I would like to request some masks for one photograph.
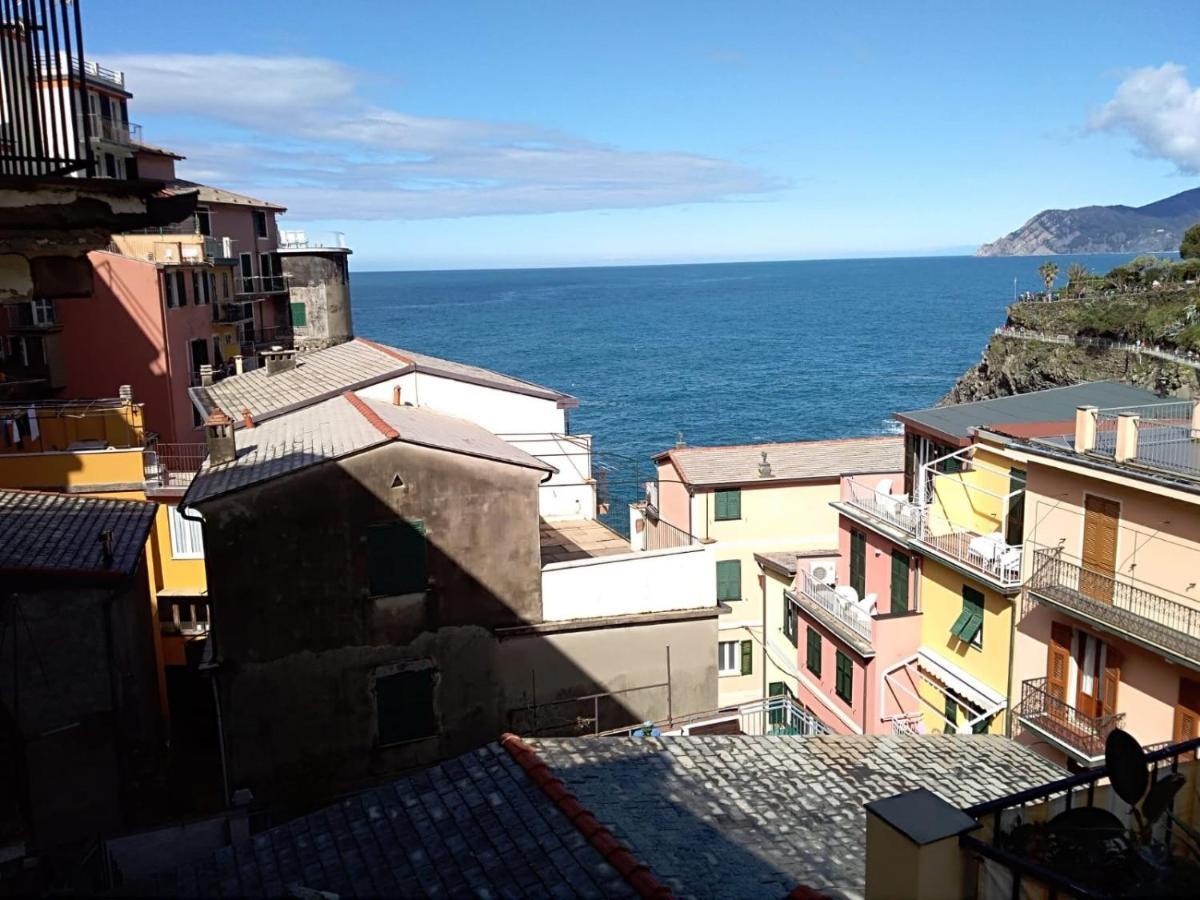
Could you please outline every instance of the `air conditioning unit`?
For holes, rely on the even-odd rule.
[[[813,580],[832,586],[836,585],[836,564],[824,561],[814,561],[810,563],[810,574]]]

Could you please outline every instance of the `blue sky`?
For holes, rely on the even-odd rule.
[[[287,227],[346,231],[359,269],[444,268],[770,259],[961,252],[1013,230],[1040,209],[1102,203],[1142,204],[1200,184],[1200,31],[1179,3],[1079,3],[549,2],[205,2],[202,6],[130,0],[115,4],[87,0],[84,7],[88,56],[128,71],[132,119],[143,124],[146,140],[187,154],[180,175],[273,199],[288,206]]]

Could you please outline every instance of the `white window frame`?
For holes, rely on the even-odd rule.
[[[741,675],[741,641],[736,640],[732,641],[718,641],[718,675],[722,677]],[[726,656],[729,656],[732,666],[726,667]],[[727,648],[731,649],[727,654]]]
[[[44,298],[36,298],[31,301],[31,319],[34,324],[40,326],[50,326],[55,324],[55,312],[53,300]]]
[[[203,535],[200,522],[193,519],[187,519],[182,516],[177,506],[167,504],[172,559],[204,559]]]

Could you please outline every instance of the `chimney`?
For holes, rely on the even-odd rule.
[[[218,407],[214,409],[205,420],[204,424],[209,466],[216,466],[231,462],[236,459],[236,443],[233,420]]]
[[[1097,406],[1081,406],[1077,407],[1075,419],[1074,450],[1078,453],[1084,453],[1095,449],[1097,418]]]
[[[124,404],[129,405],[133,404],[133,396],[132,387],[129,385],[121,385],[119,388],[118,395],[120,399]]]
[[[758,473],[760,478],[768,478],[772,477],[772,469],[768,459],[766,450],[761,452],[761,461],[758,466]]]
[[[200,367],[200,378],[201,386],[211,386],[213,383],[213,367],[209,364],[202,364]]]
[[[1119,462],[1124,462],[1136,458],[1138,451],[1138,430],[1140,417],[1134,413],[1122,413],[1118,415],[1114,455],[1114,461]]]
[[[296,362],[296,351],[287,349],[280,346],[274,346],[262,353],[268,377],[295,368]]]
[[[243,426],[248,429],[254,428],[255,424],[250,411],[248,408],[243,408],[241,414],[242,416]]]
[[[402,390],[400,385],[396,385],[393,387],[392,398],[392,403],[396,406],[402,406]]]
[[[682,430],[677,433],[677,438],[675,446],[678,450],[687,446],[683,438]]]
[[[245,357],[239,354],[233,357],[235,369],[235,373],[241,376],[244,372],[244,365]]]

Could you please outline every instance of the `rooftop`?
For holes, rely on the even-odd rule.
[[[157,508],[155,504],[142,501],[89,498],[76,495],[0,489],[0,572],[38,575],[128,575],[137,570]],[[106,532],[112,532],[111,559],[106,559],[100,536]]]
[[[1153,393],[1130,385],[1107,381],[1098,381],[976,402],[937,407],[895,414],[895,418],[905,424],[915,426],[920,430],[929,431],[960,444],[967,443],[972,428],[999,427],[1042,422],[1047,423],[1073,421],[1076,408],[1080,406],[1106,407],[1156,403],[1161,399]]]
[[[254,207],[282,212],[287,208],[277,204],[224,189],[210,186],[182,179],[173,179],[165,182],[164,193],[171,194],[180,194],[196,191],[200,203],[219,203]],[[163,152],[175,156],[168,151],[163,151],[153,148],[153,152]]]
[[[543,519],[540,523],[541,557],[543,565],[597,557],[631,553],[633,549],[626,539],[597,520],[589,519],[550,521]]]
[[[237,418],[243,409],[248,409],[257,422],[339,395],[348,390],[356,390],[414,371],[558,401],[563,406],[575,405],[573,398],[551,389],[482,368],[386,346],[362,339],[355,339],[329,348],[298,355],[294,368],[268,376],[265,366],[227,378],[206,387],[192,387],[189,394],[205,414],[219,406]]]
[[[471,422],[418,407],[400,406],[361,398],[349,393],[267,420],[254,428],[237,431],[238,455],[233,462],[213,466],[206,458],[190,485],[181,505],[190,505],[392,441],[397,441],[549,471],[550,466]]]
[[[682,898],[783,897],[798,887],[861,897],[864,888],[865,804],[922,787],[961,808],[1061,778],[1065,773],[1029,749],[1003,737],[983,735],[898,736],[595,738],[538,739],[508,751],[495,744],[268,831],[158,879],[153,892],[189,896],[281,894],[288,884],[342,895],[632,896],[627,878],[648,889],[661,883]]]
[[[797,572],[798,560],[802,558],[817,559],[839,556],[839,550],[835,548],[800,549],[789,551],[782,551],[755,553],[755,559],[763,566],[779,573],[794,577]]]
[[[835,479],[843,475],[903,471],[903,437],[885,436],[815,441],[722,446],[672,448],[654,456],[657,461],[670,458],[686,483],[701,486],[767,484],[778,482]],[[766,477],[760,475],[759,468],[765,451],[772,475]]]

